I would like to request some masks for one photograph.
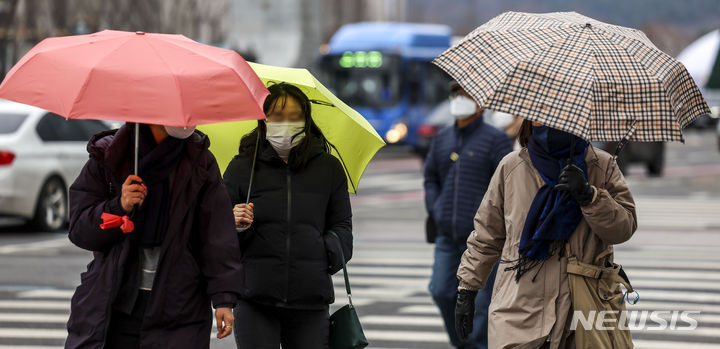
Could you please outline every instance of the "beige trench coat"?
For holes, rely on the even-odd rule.
[[[500,262],[489,309],[489,349],[522,348],[574,348],[569,327],[571,312],[571,298],[566,270],[567,258],[554,256],[547,260],[542,268],[531,270],[516,283],[514,271],[504,271],[510,264]],[[474,229],[467,241],[468,250],[464,253],[457,275],[460,281],[459,289],[477,290],[483,288],[486,280],[496,262],[517,260],[519,256],[518,249],[527,213],[537,191],[543,183],[531,162],[527,149],[523,148],[506,156],[499,165],[474,219]],[[590,184],[596,188],[596,195],[592,203],[582,208],[584,218],[570,238],[570,249],[582,262],[592,264],[595,256],[606,249],[612,249],[612,245],[627,241],[636,229],[636,217],[634,201],[624,179],[615,162],[608,153],[589,147],[586,158]],[[537,271],[537,277],[531,281]]]

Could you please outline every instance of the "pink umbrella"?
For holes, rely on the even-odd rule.
[[[106,30],[95,34],[51,38],[45,39],[26,54],[10,71],[0,87],[0,97],[40,107],[68,118],[112,120],[179,126],[194,126],[199,124],[264,118],[262,104],[269,93],[261,81],[241,56],[233,51],[201,44],[181,35],[138,33]]]
[[[33,105],[72,119],[120,120],[130,122],[178,126],[184,126],[231,121],[264,119],[262,105],[269,92],[255,73],[240,55],[233,51],[201,44],[181,35],[159,34],[105,30],[94,34],[51,38],[45,39],[28,52],[10,71],[0,86],[0,97],[22,103]]]
[[[33,105],[73,119],[119,120],[130,122],[184,127],[219,122],[264,119],[262,105],[269,92],[255,73],[240,55],[232,51],[201,44],[179,35],[137,33],[106,30],[95,34],[52,38],[45,39],[26,54],[10,71],[0,86],[0,97],[22,103]],[[121,226],[124,233],[135,229],[130,218],[104,214],[102,228]],[[135,174],[138,168],[138,125],[135,125]]]

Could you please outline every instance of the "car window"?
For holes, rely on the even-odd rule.
[[[109,129],[108,125],[101,121],[97,120],[72,120],[71,122],[78,123],[82,128],[85,133],[85,140],[89,140],[93,136],[101,132]]]
[[[36,129],[38,134],[42,140],[47,142],[58,141],[88,141],[90,137],[87,132],[78,121],[86,121],[84,120],[67,120],[61,116],[53,113],[47,113],[39,122]]]
[[[27,114],[17,113],[0,113],[0,134],[10,134],[16,132],[23,123],[26,118],[27,118]]]

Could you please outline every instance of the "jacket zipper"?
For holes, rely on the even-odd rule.
[[[286,168],[287,188],[287,222],[286,245],[286,283],[285,294],[283,302],[287,304],[288,300],[290,276],[290,256],[291,234],[291,211],[292,207],[291,202],[291,176],[289,168]]]
[[[456,225],[457,217],[457,212],[458,190],[459,179],[460,167],[460,156],[459,156],[462,151],[462,140],[463,142],[462,136],[459,135],[458,139],[459,141],[458,157],[456,162],[455,169],[454,187],[453,210],[452,226],[453,234],[453,241],[457,241],[457,223]]]

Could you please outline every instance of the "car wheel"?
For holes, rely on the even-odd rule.
[[[59,178],[53,177],[48,180],[42,188],[38,199],[36,211],[33,224],[35,228],[41,231],[45,231],[50,232],[59,230],[67,225],[68,217],[68,205],[66,189],[63,183]]]
[[[646,165],[647,171],[649,176],[652,177],[660,177],[662,174],[662,164],[656,161],[652,162],[648,162]]]
[[[664,165],[664,143],[657,143],[657,146],[652,147],[656,150],[654,152],[655,154],[652,160],[647,162],[646,165],[647,171],[649,176],[653,177],[657,177],[662,176],[663,169]]]
[[[426,147],[414,147],[413,150],[414,153],[424,162],[427,156],[429,149]]]

